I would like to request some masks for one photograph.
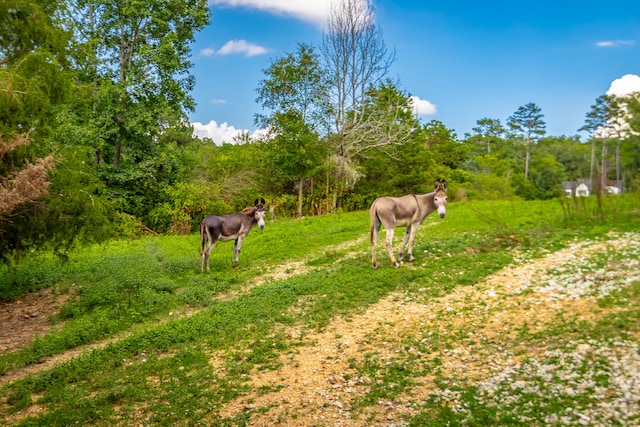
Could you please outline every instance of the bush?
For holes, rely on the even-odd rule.
[[[507,200],[516,198],[516,193],[509,183],[509,179],[492,174],[478,174],[473,176],[471,181],[467,185],[467,190],[466,195],[469,200]]]
[[[164,190],[169,201],[160,205],[153,210],[150,215],[155,230],[162,233],[177,234],[183,235],[197,229],[200,222],[206,215],[225,215],[233,210],[221,195],[221,190],[219,186],[201,181],[179,183]]]

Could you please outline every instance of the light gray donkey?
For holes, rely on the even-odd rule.
[[[397,197],[382,196],[375,200],[370,209],[370,216],[371,220],[370,231],[372,250],[372,266],[377,269],[376,246],[381,224],[385,226],[386,232],[385,247],[393,265],[398,268],[404,256],[404,250],[408,243],[408,262],[415,261],[412,253],[416,234],[420,225],[428,214],[436,210],[441,218],[445,218],[447,199],[447,180],[436,180],[434,191],[426,194],[408,195]],[[398,260],[394,257],[392,245],[395,227],[406,227],[404,237],[400,249]]]

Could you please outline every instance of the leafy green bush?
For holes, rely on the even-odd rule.
[[[152,225],[158,232],[183,235],[198,229],[199,222],[207,215],[223,215],[230,213],[232,209],[222,196],[220,187],[216,184],[199,181],[182,182],[164,189],[163,191],[169,201],[158,206],[152,210],[150,216],[153,220]]]
[[[466,186],[467,190],[467,198],[470,200],[512,200],[517,197],[507,178],[491,174],[475,174]]]

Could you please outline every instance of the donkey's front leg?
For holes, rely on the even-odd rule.
[[[411,226],[410,225],[406,228],[400,248],[398,259],[400,261],[402,261],[404,257],[405,248],[409,239],[410,234],[411,230]]]
[[[238,263],[243,241],[243,237],[241,236],[234,241],[234,251],[232,261],[234,263]]]
[[[411,227],[411,231],[409,236],[408,251],[409,258],[408,259],[409,262],[413,262],[415,259],[413,255],[413,248],[418,228],[417,226],[415,227]]]

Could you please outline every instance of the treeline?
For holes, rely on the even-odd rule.
[[[447,178],[451,200],[514,198],[541,199],[560,196],[563,181],[585,178],[604,183],[608,179],[624,181],[626,190],[636,190],[640,165],[640,108],[635,95],[623,100],[602,96],[587,113],[584,128],[594,136],[584,144],[578,137],[546,137],[543,112],[533,103],[519,107],[504,125],[497,119],[481,118],[471,133],[460,137],[438,120],[422,124],[412,113],[411,97],[386,75],[395,53],[388,50],[375,23],[372,5],[348,0],[333,9],[320,48],[300,44],[297,50],[274,59],[257,86],[257,103],[263,108],[255,122],[269,132],[259,141],[242,134],[232,143],[194,139],[186,114],[194,109],[189,45],[197,32],[210,22],[206,0],[137,0],[121,2],[102,0],[25,0],[0,3],[0,259],[15,262],[23,252],[45,248],[62,253],[77,241],[99,241],[116,236],[132,236],[147,233],[187,233],[195,230],[203,216],[241,210],[258,197],[266,198],[273,215],[298,216],[367,208],[376,196],[430,191],[436,178]]]

